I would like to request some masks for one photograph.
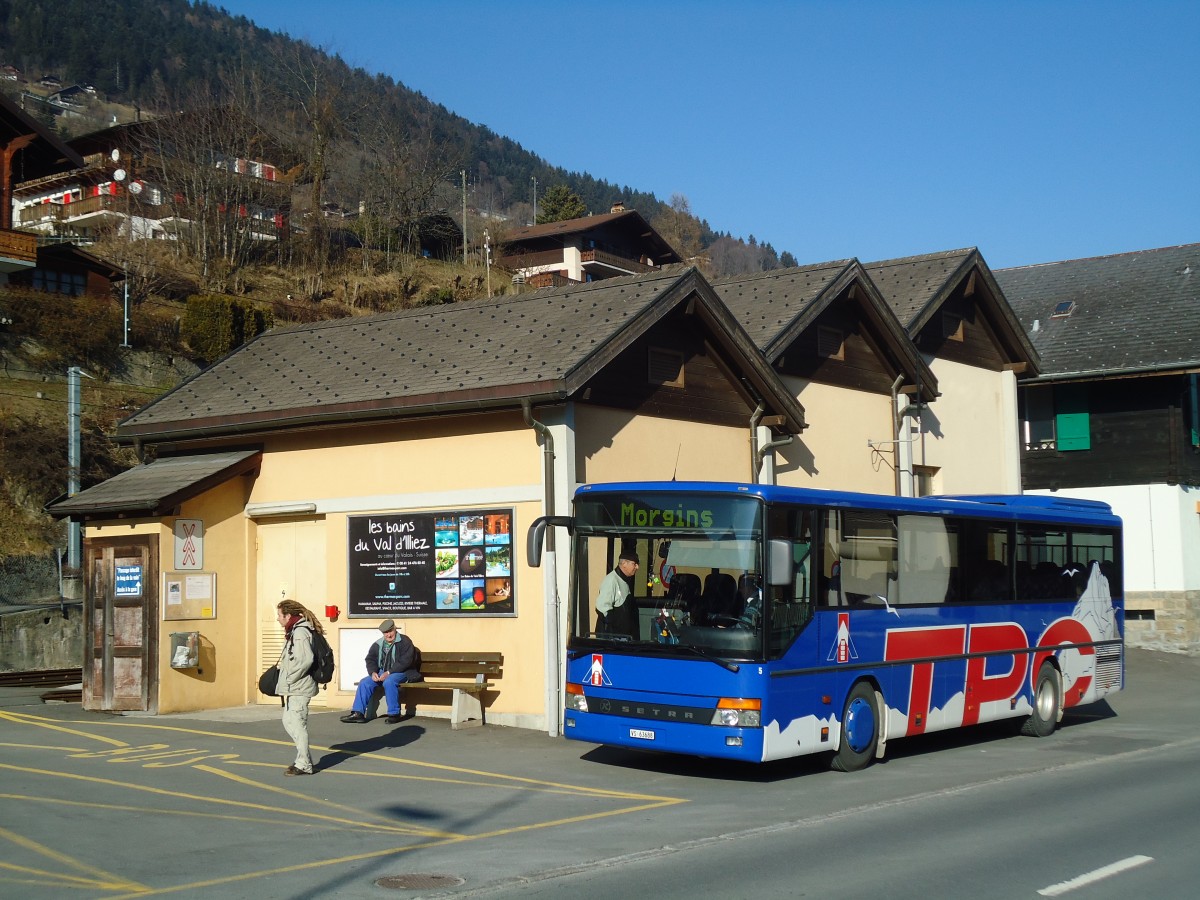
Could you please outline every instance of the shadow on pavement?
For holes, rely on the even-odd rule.
[[[330,746],[330,751],[314,764],[314,771],[322,771],[332,768],[357,756],[380,751],[400,749],[417,741],[425,734],[426,729],[420,725],[389,726],[380,719],[374,719],[365,724],[342,724],[342,728],[354,732],[359,739],[340,742]]]

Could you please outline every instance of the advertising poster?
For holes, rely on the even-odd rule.
[[[402,514],[396,513],[349,517],[349,585],[348,608],[349,616],[482,615],[515,613],[513,582],[513,513],[511,509]]]

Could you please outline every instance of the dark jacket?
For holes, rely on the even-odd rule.
[[[406,635],[398,632],[395,640],[389,649],[385,650],[385,638],[380,638],[371,645],[365,659],[367,674],[372,675],[382,670],[390,674],[406,672],[415,668],[417,653],[415,645]]]

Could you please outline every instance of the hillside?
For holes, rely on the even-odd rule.
[[[315,207],[324,202],[355,210],[371,198],[370,162],[382,155],[396,171],[386,200],[400,194],[423,211],[444,211],[462,220],[462,172],[467,173],[467,236],[481,235],[484,223],[498,239],[507,223],[526,224],[532,220],[530,185],[534,178],[543,191],[565,184],[591,212],[605,212],[616,199],[641,212],[685,257],[706,260],[714,276],[796,264],[790,253],[779,255],[769,243],[746,243],[692,215],[685,196],[664,201],[652,194],[552,164],[508,138],[468,121],[384,75],[372,75],[308,45],[258,27],[244,17],[233,17],[211,3],[182,0],[0,0],[0,63],[17,68],[16,80],[0,82],[6,92],[45,95],[54,89],[38,83],[50,74],[63,86],[88,85],[95,89],[78,115],[57,117],[42,109],[47,122],[66,134],[135,116],[217,102],[243,108],[295,150]],[[102,40],[90,23],[104,22]]]
[[[101,235],[87,250],[129,272],[129,349],[122,349],[122,304],[64,305],[0,289],[0,361],[0,556],[42,553],[63,543],[64,529],[40,510],[66,489],[66,368],[84,367],[82,484],[85,488],[137,462],[132,453],[108,439],[119,419],[232,347],[203,341],[194,314],[198,304],[252,312],[264,327],[480,297],[488,287],[479,239],[487,228],[494,243],[534,218],[528,190],[534,178],[544,194],[571,192],[584,210],[603,212],[617,199],[642,213],[677,250],[715,275],[775,268],[782,262],[772,247],[721,234],[693,215],[684,196],[665,203],[652,194],[555,166],[511,140],[465,119],[385,76],[369,74],[306,44],[260,28],[209,3],[184,0],[0,0],[0,88],[65,139],[86,135],[114,124],[171,122],[174,111],[226,132],[231,148],[250,138],[276,146],[290,185],[293,229],[278,242],[198,247],[183,241],[132,241],[119,234]],[[465,262],[456,249],[444,259],[424,258],[412,244],[419,224],[439,215],[465,230],[472,248]],[[490,283],[495,294],[512,289],[507,273],[492,269]],[[185,133],[163,126],[160,138],[180,147]],[[59,91],[81,86],[64,105]]]

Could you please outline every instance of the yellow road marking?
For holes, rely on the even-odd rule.
[[[196,769],[237,783],[251,786],[266,791],[280,794],[293,799],[304,795],[298,795],[293,791],[283,787],[265,784],[248,779],[204,765],[196,765]],[[380,824],[374,827],[391,831],[428,837],[456,838],[463,836],[452,832],[447,832],[415,825],[408,826],[400,825],[375,815]],[[328,820],[337,822],[345,821],[358,822],[361,826],[364,814],[361,809],[346,806],[329,801],[308,797],[303,798],[319,806],[324,806],[348,813],[356,818],[345,820],[334,818]]]
[[[314,746],[313,750],[395,764],[444,774],[373,773],[346,771],[335,773],[360,777],[398,778],[475,787],[528,791],[622,801],[640,801],[636,805],[504,828],[472,835],[448,833],[393,824],[367,826],[372,832],[385,831],[429,838],[413,844],[227,876],[188,884],[154,888],[125,881],[122,889],[134,891],[124,896],[138,897],[179,892],[403,854],[411,851],[558,827],[687,803],[686,799],[557,782],[339,748]],[[0,717],[106,742],[126,750],[96,752],[64,749],[69,755],[87,757],[112,757],[107,761],[132,763],[145,760],[171,759],[186,752],[199,755],[186,763],[206,773],[288,796],[293,799],[298,797],[342,811],[348,807],[306,797],[284,789],[238,777],[231,772],[200,763],[201,758],[235,766],[265,766],[270,764],[238,759],[227,753],[211,753],[191,749],[174,751],[167,745],[149,745],[137,748],[116,740],[69,728],[32,716],[16,717],[0,712]],[[284,809],[262,804],[190,795],[107,779],[0,764],[0,768],[103,784],[173,797],[284,815],[289,824],[303,826],[310,823],[295,821],[299,816],[315,823],[345,825],[362,830],[362,810],[353,809],[354,819]],[[141,722],[101,721],[86,723],[91,726],[135,728],[203,736],[253,744],[292,747],[291,741]],[[222,817],[217,814],[181,812],[177,814]],[[259,821],[256,817],[227,816],[232,819]],[[161,767],[167,763],[143,762],[146,767]],[[171,765],[182,764],[176,758]]]
[[[0,839],[4,839],[20,847],[51,860],[63,868],[84,872],[92,872],[100,875],[105,880],[103,886],[110,889],[143,891],[147,889],[145,886],[125,878],[121,878],[97,868],[84,866],[71,857],[8,829],[0,827]],[[93,878],[86,881],[87,884],[95,884],[97,879]],[[60,872],[59,877],[72,878]]]

